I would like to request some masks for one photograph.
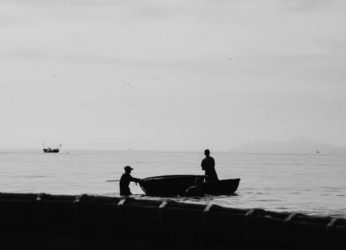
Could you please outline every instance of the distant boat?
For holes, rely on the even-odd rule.
[[[58,147],[54,148],[47,147],[43,147],[43,152],[46,153],[59,153],[60,151],[60,149],[62,145],[61,143]]]

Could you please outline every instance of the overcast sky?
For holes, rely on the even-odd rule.
[[[41,148],[41,142],[52,144],[63,143],[65,148],[82,149],[124,149],[199,150],[207,147],[217,150],[227,150],[239,145],[258,140],[275,141],[288,140],[302,136],[338,145],[346,145],[346,2],[334,0],[229,0],[169,1],[149,0],[145,1],[111,0],[0,0],[0,148]]]

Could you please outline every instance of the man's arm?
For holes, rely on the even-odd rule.
[[[130,181],[135,182],[137,183],[141,181],[141,179],[135,178],[131,176],[130,177]]]

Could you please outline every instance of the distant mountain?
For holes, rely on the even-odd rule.
[[[306,138],[300,137],[302,138],[297,138],[289,141],[281,142],[271,142],[259,141],[231,149],[232,152],[251,153],[277,153],[310,154],[320,153],[323,154],[346,154],[346,147],[339,147],[322,142],[317,141]]]

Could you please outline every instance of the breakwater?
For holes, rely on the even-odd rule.
[[[81,249],[85,250],[92,249],[190,249],[305,249],[345,249],[346,243],[346,220],[328,217],[316,217],[293,213],[279,213],[256,209],[249,210],[228,208],[212,205],[190,204],[182,203],[166,200],[148,200],[127,198],[80,195],[16,194],[0,193],[0,243],[1,249]]]

